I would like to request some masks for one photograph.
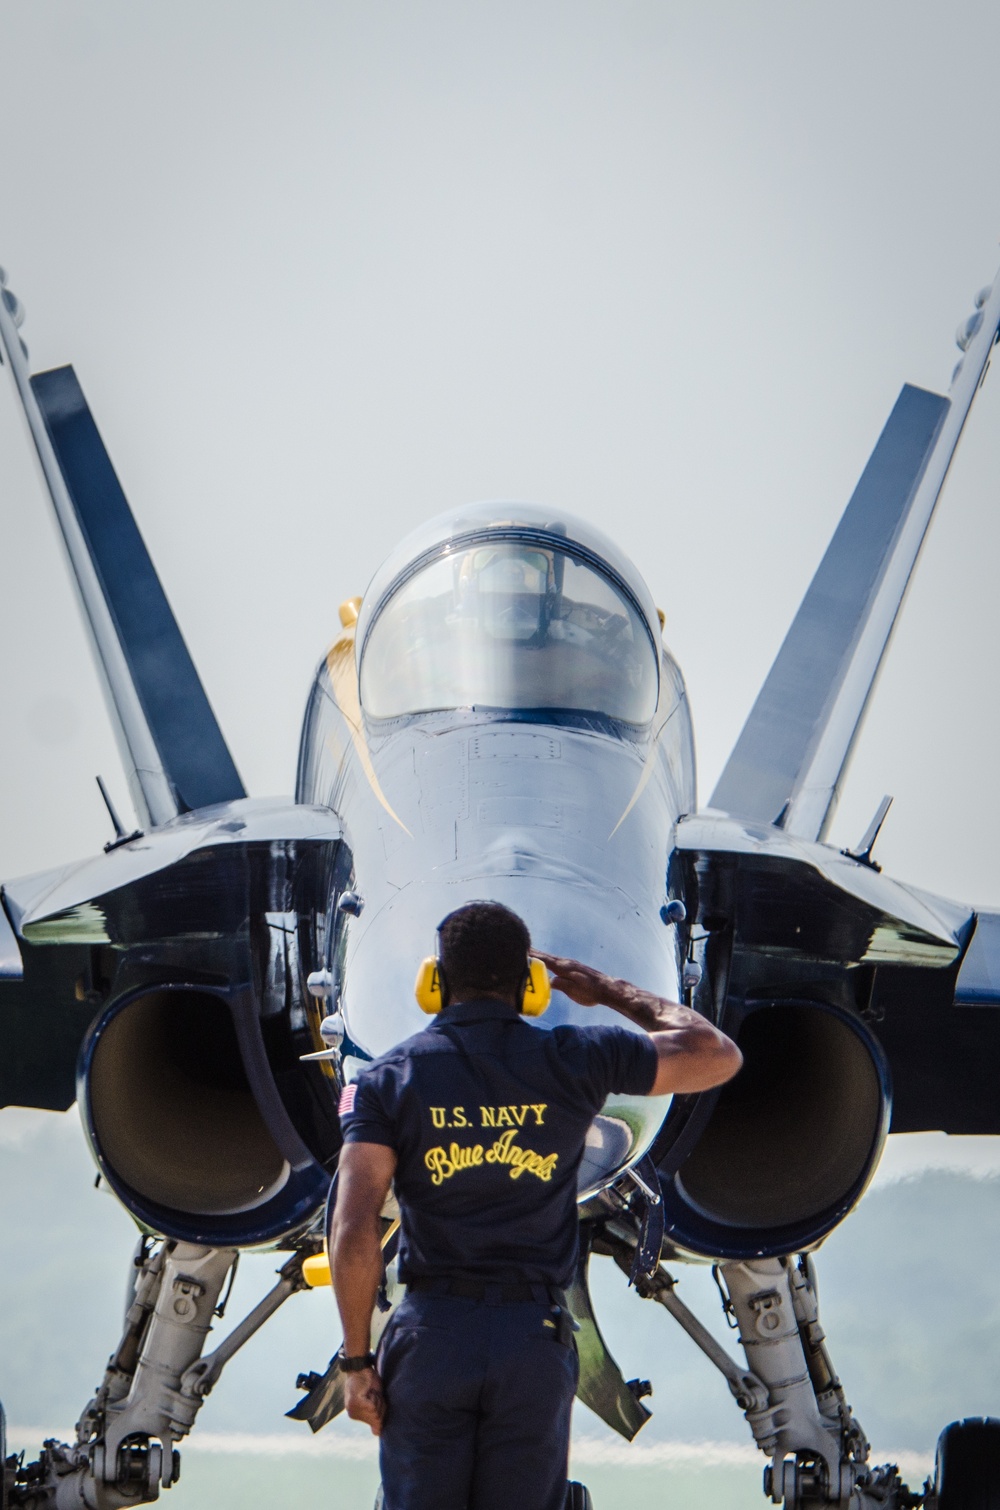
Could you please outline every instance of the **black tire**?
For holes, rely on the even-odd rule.
[[[935,1463],[935,1486],[939,1510],[1000,1510],[1000,1420],[973,1418],[952,1423],[944,1429],[938,1440]]]

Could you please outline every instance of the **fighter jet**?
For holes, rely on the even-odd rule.
[[[941,1434],[934,1478],[910,1490],[892,1465],[877,1465],[838,1378],[820,1325],[813,1253],[862,1197],[890,1131],[1000,1132],[1000,916],[923,892],[882,874],[872,854],[887,804],[851,852],[825,842],[853,747],[937,499],[1000,330],[1000,276],[958,332],[961,355],[947,395],[904,386],[707,806],[697,807],[693,730],[682,675],[662,638],[662,619],[638,570],[606,535],[561,511],[515,502],[477,504],[427,522],[393,551],[360,598],[347,599],[305,707],[294,800],[248,797],[71,366],[31,375],[17,297],[0,286],[0,343],[56,515],[114,725],[139,825],[129,830],[108,802],[115,835],[92,860],[4,883],[0,913],[0,1105],[66,1110],[76,1101],[99,1172],[140,1230],[121,1338],[70,1443],[49,1440],[34,1463],[0,1449],[3,1509],[108,1510],[152,1501],[177,1480],[181,1443],[232,1354],[293,1294],[328,1279],[325,1217],[341,1144],[337,1102],[359,1068],[422,1025],[412,978],[442,916],[469,898],[497,898],[523,915],[540,950],[581,959],[701,1010],[740,1043],[745,1069],[722,1090],[663,1099],[612,1097],[593,1124],[579,1181],[580,1263],[572,1294],[581,1363],[580,1398],[629,1441],[649,1418],[643,1381],[626,1381],[606,1348],[588,1293],[590,1256],[611,1255],[637,1300],[664,1308],[719,1370],[765,1459],[764,1494],[788,1510],[987,1506],[1000,1497],[1000,1421],[957,1421]],[[240,1251],[267,1248],[287,1254],[272,1292],[214,1350],[206,1351],[212,1317]],[[677,1297],[668,1264],[713,1261],[744,1357],[729,1354]],[[290,1414],[318,1431],[343,1408],[338,1364],[315,1359]],[[376,1330],[396,1302],[396,1216],[384,1210],[385,1275]],[[534,1028],[595,1018],[558,994]]]

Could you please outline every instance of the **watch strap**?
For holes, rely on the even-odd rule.
[[[350,1357],[345,1354],[342,1347],[337,1354],[341,1372],[359,1372],[374,1367],[376,1359],[374,1353],[370,1351],[364,1354]]]

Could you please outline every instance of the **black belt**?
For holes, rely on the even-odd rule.
[[[426,1277],[414,1277],[406,1282],[408,1290],[482,1301],[487,1299],[501,1303],[514,1303],[534,1301],[541,1303],[552,1302],[565,1308],[567,1303],[564,1291],[558,1287],[541,1283],[532,1284],[528,1282],[508,1283],[480,1281],[458,1277]]]

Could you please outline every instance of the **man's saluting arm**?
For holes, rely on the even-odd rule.
[[[542,960],[552,975],[552,987],[582,1006],[603,1005],[612,1008],[649,1033],[655,1047],[658,1061],[656,1076],[648,1094],[690,1093],[709,1089],[730,1080],[742,1066],[742,1054],[734,1042],[694,1010],[652,994],[624,980],[615,979],[578,961],[532,949],[531,953]]]

